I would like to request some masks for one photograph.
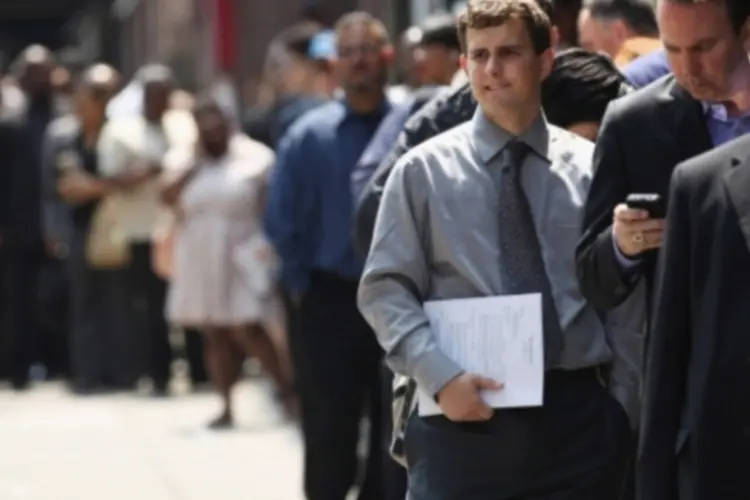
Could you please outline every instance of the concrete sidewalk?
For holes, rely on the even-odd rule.
[[[301,446],[298,429],[281,423],[262,386],[256,382],[247,382],[236,390],[236,417],[239,424],[236,431],[212,433],[202,428],[218,409],[218,398],[211,394],[186,395],[167,399],[159,399],[130,395],[79,398],[69,395],[59,385],[44,385],[23,394],[16,394],[0,389],[0,500],[301,500]]]

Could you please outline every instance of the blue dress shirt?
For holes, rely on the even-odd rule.
[[[644,87],[654,81],[671,72],[664,49],[660,49],[646,55],[639,57],[625,66],[622,72],[628,82],[637,89]]]
[[[354,206],[350,185],[352,170],[391,106],[386,100],[376,112],[365,115],[357,114],[342,100],[334,100],[311,111],[294,123],[282,140],[277,153],[277,163],[272,175],[265,219],[265,230],[282,261],[282,280],[291,293],[303,293],[309,285],[310,274],[316,270],[335,274],[344,279],[359,280],[364,262],[355,252],[350,237],[350,223]]]
[[[351,187],[355,204],[359,199],[371,176],[392,149],[396,141],[411,113],[411,105],[399,104],[394,106],[382,122],[374,136],[362,155],[352,173],[351,180]]]

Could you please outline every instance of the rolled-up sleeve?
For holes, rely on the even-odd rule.
[[[423,236],[427,223],[427,195],[428,185],[420,158],[406,157],[397,163],[384,189],[381,205],[377,216],[372,244],[358,292],[358,305],[361,312],[374,330],[381,345],[386,353],[386,361],[393,371],[415,379],[419,387],[430,394],[436,394],[451,380],[462,372],[462,368],[442,352],[436,343],[422,305],[429,286],[428,265]]]

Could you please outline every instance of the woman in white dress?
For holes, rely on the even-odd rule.
[[[209,426],[223,429],[234,425],[230,391],[241,372],[234,349],[239,346],[247,355],[257,357],[265,372],[273,379],[289,411],[293,407],[291,375],[284,341],[283,312],[275,296],[273,255],[261,232],[265,189],[275,157],[271,150],[235,130],[229,117],[214,99],[206,99],[197,102],[194,112],[199,138],[195,150],[172,150],[165,160],[164,201],[175,210],[178,220],[174,251],[174,266],[167,303],[167,317],[172,324],[205,332],[207,369],[223,400],[223,411]]]

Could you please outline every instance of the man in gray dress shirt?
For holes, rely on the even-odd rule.
[[[592,143],[547,123],[541,111],[541,81],[549,72],[553,62],[549,19],[532,0],[469,0],[466,12],[459,21],[467,74],[479,106],[472,120],[422,144],[405,155],[395,167],[385,189],[370,253],[359,289],[359,308],[376,332],[391,369],[415,380],[422,389],[434,395],[445,415],[433,417],[411,416],[406,431],[406,457],[409,466],[409,500],[616,499],[631,430],[624,410],[605,390],[602,375],[612,356],[599,315],[581,296],[575,275],[574,258],[581,210],[591,175]],[[502,382],[467,372],[439,349],[422,308],[424,301],[533,292],[542,293],[546,366],[544,400],[542,407],[493,411],[480,398],[481,390],[502,390]]]

